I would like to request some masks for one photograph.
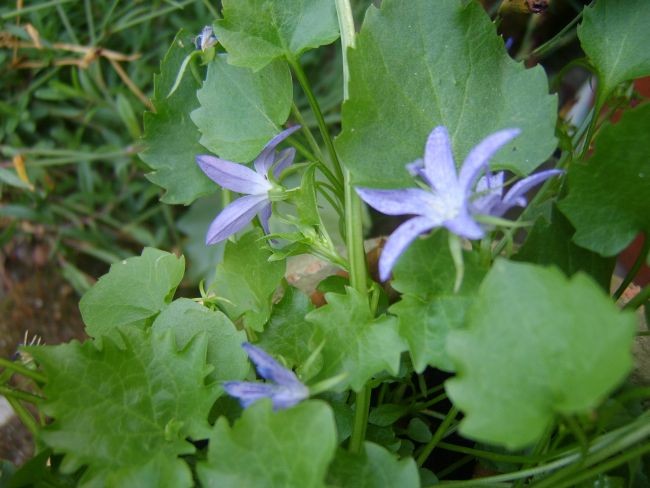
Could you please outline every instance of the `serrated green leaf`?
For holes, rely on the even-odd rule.
[[[320,401],[306,401],[290,409],[273,412],[269,401],[260,401],[245,410],[241,418],[231,427],[223,416],[216,423],[210,441],[207,461],[198,464],[199,478],[204,486],[217,486],[225,488],[254,487],[300,488],[323,487],[327,467],[334,455],[336,444],[336,429],[332,412],[328,405]]]
[[[338,38],[338,23],[334,3],[330,0],[287,0],[271,2],[263,0],[223,0],[223,18],[216,23],[215,32],[221,43],[230,54],[229,62],[234,65],[248,67],[258,71],[274,60],[281,57],[296,58],[303,52],[308,49],[331,43]]]
[[[417,467],[413,458],[406,458],[401,460],[381,446],[370,442],[364,442],[364,452],[357,454],[339,448],[336,457],[330,468],[328,479],[331,487],[344,488],[384,488],[388,487],[413,488],[419,488],[420,482]]]
[[[282,300],[274,306],[269,322],[256,345],[273,355],[282,357],[285,361],[288,368],[292,369],[302,365],[310,355],[310,340],[314,333],[313,325],[305,319],[306,315],[314,309],[308,297],[296,288],[286,287]]]
[[[467,330],[451,332],[448,341],[448,353],[457,366],[458,376],[446,382],[446,391],[454,403],[465,415],[460,427],[462,434],[474,439],[517,449],[529,445],[541,436],[557,416],[584,413],[594,408],[626,375],[632,367],[631,349],[636,327],[634,315],[620,311],[595,283],[580,272],[569,280],[557,269],[499,260],[495,264],[481,286],[477,300],[469,313]]]
[[[317,326],[314,340],[316,344],[325,343],[322,351],[323,367],[316,379],[326,379],[342,374],[346,375],[338,385],[339,389],[351,388],[356,391],[360,390],[371,377],[386,370],[393,374],[398,372],[401,352],[407,349],[398,332],[397,319],[386,315],[376,318],[372,316],[366,299],[354,289],[347,287],[345,295],[330,293],[325,295],[327,305],[313,311],[307,316],[307,320]]]
[[[349,99],[343,106],[342,122],[343,130],[336,143],[342,160],[352,173],[355,183],[375,187],[392,187],[413,186],[413,180],[405,168],[406,164],[422,157],[427,136],[435,126],[445,125],[450,132],[457,164],[461,163],[471,148],[488,135],[499,129],[514,127],[522,128],[522,134],[493,157],[493,167],[506,168],[520,174],[529,173],[552,153],[556,145],[554,134],[557,104],[557,97],[548,95],[548,84],[541,66],[527,70],[508,56],[492,22],[478,3],[453,0],[385,0],[380,10],[370,7],[357,40],[357,47],[348,53],[350,69]]]
[[[201,84],[188,72],[183,77],[177,90],[169,98],[168,95],[184,58],[195,49],[191,35],[182,30],[176,36],[161,64],[161,73],[154,77],[154,91],[153,102],[156,112],[147,112],[144,116],[144,139],[145,149],[139,156],[154,171],[147,175],[148,179],[166,190],[161,201],[172,204],[189,204],[197,198],[214,192],[217,187],[199,168],[195,161],[195,156],[206,151],[199,143],[200,133],[190,118],[190,113],[200,106],[195,94]]]
[[[154,334],[129,328],[128,336],[123,336],[124,350],[108,338],[100,351],[91,340],[81,344],[77,342],[55,346],[33,347],[28,350],[43,368],[47,381],[44,391],[48,400],[43,406],[43,412],[55,420],[41,432],[41,439],[56,452],[64,453],[63,472],[72,472],[86,464],[87,468],[79,485],[103,484],[102,480],[149,479],[155,466],[168,465],[164,472],[171,477],[161,478],[159,486],[191,486],[190,470],[178,456],[194,452],[194,447],[186,438],[202,439],[209,434],[208,413],[217,396],[217,387],[204,385],[208,368],[205,362],[207,343],[205,335],[196,336],[182,351],[177,350],[172,334]],[[117,483],[111,486],[125,486]]]
[[[223,159],[240,162],[248,162],[254,159],[270,139],[281,131],[281,126],[287,119],[292,106],[293,94],[291,77],[287,63],[280,61],[273,62],[257,73],[248,68],[238,67],[228,64],[226,55],[218,55],[208,66],[207,76],[202,88],[196,93],[201,106],[190,115],[201,133],[200,143]]]
[[[392,287],[404,294],[398,302],[391,306],[390,311],[398,317],[401,336],[407,341],[415,372],[421,372],[429,365],[447,371],[454,371],[454,367],[446,352],[446,340],[450,331],[461,327],[464,323],[466,312],[472,303],[478,287],[486,273],[486,269],[479,265],[477,254],[464,251],[464,265],[465,269],[462,287],[454,294],[454,287],[456,271],[448,246],[447,232],[436,232],[429,238],[416,240],[401,257],[393,271]]]
[[[586,165],[574,164],[570,167],[568,176],[569,196],[559,203],[559,207],[576,229],[573,239],[577,244],[605,256],[613,256],[627,247],[639,232],[650,233],[650,157],[650,147],[647,143],[647,136],[650,132],[650,105],[646,104],[624,114],[619,123],[604,127],[596,139],[594,153]]]
[[[238,331],[233,324],[223,313],[211,310],[189,299],[181,298],[171,303],[156,319],[152,326],[152,330],[157,333],[172,330],[179,348],[184,348],[198,333],[205,333],[208,342],[207,351],[207,363],[215,368],[208,377],[213,381],[236,380],[244,380],[249,370],[249,364],[247,356],[241,345],[246,339],[245,331]]]
[[[577,272],[582,271],[588,274],[598,282],[605,291],[609,291],[611,279],[615,264],[615,258],[604,258],[597,254],[574,244],[571,240],[575,230],[568,220],[554,206],[550,222],[543,217],[538,219],[530,231],[524,244],[513,258],[514,261],[521,261],[544,265],[557,265],[567,276],[571,276]]]
[[[620,82],[648,75],[650,74],[650,50],[640,47],[650,45],[650,31],[647,27],[650,23],[650,3],[646,0],[607,0],[597,2],[585,8],[582,22],[578,28],[578,34],[583,49],[596,68],[599,78],[599,91],[606,97]]]
[[[82,298],[79,305],[83,320],[86,325],[86,332],[92,337],[109,337],[122,346],[122,338],[117,328],[121,326],[142,327],[149,325],[154,317],[172,300],[174,292],[182,279],[184,271],[184,258],[153,248],[145,248],[141,256],[129,258],[111,265],[109,272],[101,278]]]
[[[221,299],[220,305],[232,321],[242,320],[244,325],[256,331],[262,331],[265,323],[269,320],[271,309],[271,300],[284,275],[285,269],[285,261],[267,261],[272,254],[262,239],[262,231],[254,230],[241,236],[237,242],[228,242],[225,249],[223,261],[218,265],[215,279],[209,290]]]

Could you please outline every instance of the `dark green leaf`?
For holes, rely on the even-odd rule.
[[[595,66],[599,76],[599,90],[605,96],[611,92],[617,84],[623,81],[645,76],[650,74],[650,50],[640,47],[650,45],[650,31],[647,27],[650,23],[650,3],[646,0],[607,0],[595,2],[591,7],[585,7],[583,20],[577,31],[583,48]]]
[[[259,70],[275,59],[282,57],[295,58],[308,49],[331,43],[338,38],[338,24],[334,3],[330,0],[286,0],[269,2],[265,0],[223,0],[223,19],[218,21],[215,27],[216,34],[230,55],[229,62],[238,66],[244,66]]]
[[[579,245],[605,256],[613,256],[627,247],[639,232],[650,233],[650,147],[647,143],[647,137],[650,132],[650,105],[646,104],[624,114],[619,123],[604,127],[596,139],[594,154],[585,165],[576,163],[570,167],[568,177],[569,195],[558,205],[577,230],[573,239]]]
[[[343,107],[343,131],[336,142],[343,161],[350,169],[357,184],[378,187],[413,186],[413,180],[405,169],[406,164],[422,157],[427,136],[435,126],[445,125],[451,134],[457,165],[461,162],[473,146],[498,129],[519,127],[523,133],[494,157],[494,167],[507,168],[521,174],[529,173],[549,156],[556,145],[554,134],[557,104],[556,97],[548,95],[547,80],[541,67],[527,70],[508,56],[492,22],[478,3],[453,0],[385,0],[380,10],[370,7],[357,40],[357,48],[349,52],[350,74],[350,97]]]
[[[103,485],[103,480],[141,480],[150,479],[164,467],[164,475],[157,479],[156,486],[191,486],[190,468],[177,456],[194,453],[194,447],[186,438],[202,439],[209,433],[208,413],[217,395],[216,386],[204,386],[208,368],[205,361],[207,343],[205,335],[198,336],[182,350],[178,351],[172,334],[153,334],[132,329],[123,338],[126,348],[121,350],[111,339],[106,339],[100,351],[92,341],[81,344],[75,341],[62,345],[29,348],[30,352],[42,366],[47,379],[44,392],[48,400],[43,406],[43,412],[55,420],[41,432],[41,439],[55,451],[65,453],[63,472],[72,472],[84,465],[88,466],[80,483]]]
[[[569,280],[557,269],[499,260],[495,264],[481,286],[478,296],[468,316],[468,330],[451,331],[448,341],[448,353],[456,364],[458,376],[446,382],[446,391],[454,403],[465,415],[461,425],[461,433],[471,438],[516,449],[529,445],[541,436],[557,416],[590,412],[618,384],[623,380],[632,367],[631,348],[636,328],[634,314],[621,312],[592,280],[580,273]]]
[[[227,242],[223,261],[218,265],[215,279],[210,289],[220,300],[219,304],[230,318],[234,321],[242,319],[244,326],[260,332],[268,320],[271,312],[271,300],[284,275],[285,265],[283,261],[268,262],[271,252],[262,239],[262,231],[255,230],[242,235],[237,242]]]
[[[218,486],[224,488],[256,487],[299,488],[324,487],[324,478],[329,464],[334,455],[336,444],[336,429],[332,412],[328,405],[320,401],[306,401],[290,409],[273,412],[269,401],[260,401],[248,408],[231,428],[223,416],[217,421],[211,437],[207,461],[198,464],[199,478],[204,486]]]
[[[178,89],[169,97],[167,97],[184,58],[195,49],[191,36],[182,29],[177,35],[161,64],[161,73],[154,78],[154,92],[153,103],[156,109],[155,113],[149,112],[145,113],[144,120],[145,133],[144,140],[146,147],[139,157],[154,170],[147,177],[154,183],[164,188],[166,192],[162,198],[163,202],[174,204],[189,204],[200,196],[206,195],[216,190],[216,185],[204,175],[195,162],[195,156],[206,151],[199,143],[200,132],[190,119],[190,113],[200,105],[196,97],[196,92],[200,85],[188,70],[183,77]]]
[[[399,460],[391,453],[381,446],[370,442],[365,442],[363,453],[354,454],[342,449],[339,449],[328,474],[328,481],[332,487],[343,488],[385,488],[390,487],[411,488],[417,488],[421,485],[415,461],[411,458]]]
[[[184,258],[152,248],[145,248],[141,256],[127,259],[112,265],[108,274],[104,275],[80,300],[80,310],[89,335],[97,338],[101,336],[110,337],[119,344],[123,344],[117,326],[131,326],[142,327],[150,324],[152,319],[172,300],[175,291],[183,276],[184,270]]]
[[[400,354],[407,348],[398,334],[396,318],[384,315],[375,319],[371,313],[367,301],[360,293],[351,288],[346,288],[347,293],[343,295],[331,293],[326,294],[327,305],[313,311],[307,316],[307,320],[317,326],[314,341],[316,345],[325,344],[322,350],[323,360],[323,368],[317,378],[325,379],[342,374],[346,375],[337,386],[340,390],[349,387],[356,391],[362,388],[369,379],[385,370],[396,375],[399,369]]]
[[[276,356],[281,356],[285,361],[287,366],[293,369],[303,364],[310,355],[310,340],[314,333],[314,326],[306,320],[305,316],[314,308],[308,297],[297,289],[292,287],[286,287],[282,300],[274,306],[269,322],[260,337],[258,345],[266,351]]]
[[[190,115],[202,134],[200,141],[202,145],[223,159],[240,162],[248,162],[254,159],[270,139],[281,131],[281,125],[287,120],[291,107],[293,94],[291,76],[286,62],[277,61],[256,72],[248,68],[237,67],[228,64],[226,55],[218,55],[208,66],[207,76],[202,88],[196,93],[201,106]]]
[[[512,259],[516,261],[524,261],[542,265],[557,265],[567,276],[571,276],[577,272],[582,271],[588,274],[598,282],[605,291],[609,291],[611,279],[615,264],[615,260],[610,258],[604,258],[597,254],[575,245],[571,240],[575,230],[563,215],[554,208],[552,213],[551,222],[542,217],[536,221],[525,242],[517,254]]]
[[[241,344],[246,341],[246,335],[244,331],[238,331],[232,323],[223,313],[211,310],[189,299],[179,298],[171,303],[156,319],[152,326],[152,330],[157,333],[172,330],[179,348],[183,348],[198,334],[202,332],[206,335],[208,344],[207,353],[207,363],[215,368],[210,375],[210,379],[215,381],[232,380],[244,380],[249,370],[249,363],[245,351],[241,348]]]

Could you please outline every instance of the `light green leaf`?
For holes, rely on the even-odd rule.
[[[527,70],[508,56],[493,24],[478,2],[461,2],[457,0],[384,0],[380,11],[372,6],[368,11],[354,50],[349,51],[350,76],[349,99],[343,106],[342,133],[336,141],[342,160],[351,171],[356,184],[378,187],[413,186],[413,180],[404,165],[422,157],[427,136],[437,125],[445,125],[450,132],[457,164],[461,163],[471,148],[488,135],[500,129],[515,127],[522,129],[522,134],[493,157],[493,167],[506,168],[520,174],[529,173],[549,156],[557,145],[554,135],[557,104],[557,97],[548,95],[548,82],[541,66]]]
[[[291,107],[293,96],[291,76],[286,62],[277,61],[256,72],[248,68],[237,67],[228,64],[226,55],[218,55],[208,66],[207,78],[197,94],[201,106],[190,115],[202,134],[200,143],[214,153],[227,160],[242,162],[248,162],[254,159],[270,139],[281,131],[281,125],[287,120]]]
[[[605,97],[621,82],[650,74],[650,51],[642,46],[650,46],[650,31],[647,27],[650,23],[650,3],[646,0],[603,0],[585,8],[582,24],[577,28],[582,47],[596,68],[600,84],[599,91]]]
[[[208,344],[207,349],[207,363],[215,368],[208,377],[213,381],[236,380],[244,380],[249,370],[249,364],[247,356],[241,345],[246,339],[245,331],[238,331],[233,324],[223,313],[211,310],[189,299],[179,298],[173,302],[157,317],[152,326],[152,330],[157,333],[172,330],[179,348],[183,348],[198,334],[202,332],[206,335]]]
[[[121,350],[111,339],[106,339],[100,351],[91,340],[81,344],[75,341],[57,346],[34,347],[29,350],[43,368],[47,381],[44,391],[47,401],[43,406],[43,412],[55,420],[41,432],[41,439],[56,452],[65,454],[62,468],[64,472],[73,472],[83,466],[88,466],[79,485],[103,485],[106,478],[139,480],[150,479],[161,466],[165,466],[165,477],[160,477],[158,486],[168,487],[191,486],[190,470],[178,456],[194,453],[195,448],[186,438],[201,439],[209,434],[208,415],[217,394],[216,387],[204,385],[208,368],[205,361],[207,343],[205,335],[196,336],[183,350],[177,350],[172,334],[154,334],[131,329],[123,338],[126,348]]]
[[[270,319],[257,345],[269,353],[284,358],[286,366],[292,369],[302,365],[310,355],[310,340],[314,333],[314,326],[304,318],[314,308],[308,297],[296,288],[286,287],[282,300],[274,306]]]
[[[262,231],[256,229],[241,236],[237,242],[228,242],[225,249],[223,261],[218,265],[215,279],[209,290],[220,299],[219,304],[232,321],[242,320],[244,326],[257,331],[262,331],[265,324],[270,317],[272,296],[284,276],[285,268],[285,261],[268,262],[271,252],[262,239]]]
[[[384,448],[371,442],[365,442],[363,453],[354,454],[342,449],[337,450],[337,455],[330,468],[328,479],[331,487],[344,488],[384,488],[388,487],[415,488],[420,487],[420,481],[415,461],[410,457],[401,460]]]
[[[175,291],[183,276],[184,270],[184,258],[153,248],[145,248],[140,257],[133,257],[111,265],[109,272],[101,278],[80,300],[80,309],[88,335],[97,338],[101,336],[110,337],[118,344],[122,345],[122,338],[117,328],[121,326],[144,327],[151,324],[152,320],[172,299]]]
[[[458,376],[446,382],[446,390],[452,401],[465,415],[460,428],[462,434],[474,439],[516,449],[524,447],[536,441],[551,424],[556,416],[585,413],[595,408],[606,395],[623,380],[632,367],[631,348],[636,328],[634,314],[620,311],[595,283],[580,272],[569,280],[557,269],[498,260],[481,286],[477,300],[469,313],[467,330],[452,331],[448,339],[448,353],[457,366]]]
[[[338,24],[334,2],[330,0],[286,0],[269,2],[265,0],[223,0],[223,18],[216,23],[215,32],[221,43],[229,53],[229,63],[258,70],[279,57],[296,58],[305,50],[331,43],[339,37]]]
[[[186,74],[174,94],[168,98],[168,94],[183,60],[194,48],[192,37],[182,29],[177,35],[161,64],[161,73],[154,77],[154,90],[153,103],[157,112],[147,112],[144,116],[145,133],[144,138],[145,149],[139,156],[154,171],[147,175],[148,179],[166,190],[161,201],[172,204],[189,204],[197,198],[215,191],[217,187],[199,168],[195,161],[195,156],[206,151],[199,143],[200,132],[190,119],[190,113],[199,106],[195,91],[201,86],[190,73]]]
[[[398,317],[401,336],[407,341],[415,372],[421,372],[429,365],[447,371],[454,371],[454,367],[446,352],[447,336],[451,330],[463,327],[466,313],[472,303],[478,287],[486,272],[485,268],[479,265],[477,254],[469,252],[463,252],[465,272],[462,287],[454,294],[454,287],[456,270],[448,246],[447,232],[436,232],[429,238],[416,240],[401,257],[394,269],[392,286],[404,294],[400,301],[391,306],[390,311]]]
[[[386,315],[376,318],[372,316],[366,299],[354,289],[346,287],[346,295],[331,293],[324,295],[328,304],[308,314],[306,319],[317,327],[314,339],[315,344],[325,343],[322,351],[323,367],[315,381],[329,378],[342,374],[346,375],[338,386],[339,390],[349,387],[356,391],[360,390],[373,376],[386,370],[393,374],[398,372],[401,352],[406,351],[406,346],[398,334],[397,319]]]
[[[207,460],[198,464],[199,480],[206,486],[218,486],[222,488],[258,487],[279,488],[309,488],[324,487],[324,479],[328,465],[333,458],[336,446],[336,429],[331,408],[321,401],[306,401],[290,409],[273,412],[269,401],[260,401],[245,410],[241,418],[231,427],[223,416],[217,421],[211,437]]]
[[[639,232],[650,233],[650,146],[647,142],[647,137],[650,132],[650,105],[646,104],[626,113],[617,124],[604,127],[596,139],[594,154],[585,164],[574,164],[570,167],[568,176],[569,196],[559,203],[560,208],[576,229],[573,239],[577,244],[605,256],[613,256],[627,247]]]

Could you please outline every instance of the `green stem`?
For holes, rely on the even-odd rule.
[[[307,126],[303,116],[295,104],[292,105],[292,112],[297,121],[301,125],[301,129],[309,145],[314,153],[315,157],[314,161],[317,165],[319,169],[323,174],[332,184],[336,188],[336,192],[339,197],[342,197],[343,189],[340,181],[330,170],[323,161],[323,154],[316,140],[310,130]]]
[[[38,425],[32,416],[22,404],[16,399],[10,396],[9,395],[6,399],[20,420],[35,438],[38,436],[38,432],[39,430]]]
[[[20,390],[9,388],[4,386],[0,386],[0,394],[6,397],[12,397],[16,399],[26,401],[35,404],[37,404],[44,400],[44,398],[34,394]]]
[[[451,424],[455,419],[458,413],[457,407],[452,407],[449,411],[444,420],[443,420],[430,440],[418,456],[416,461],[418,467],[422,467],[431,453],[443,438]]]
[[[362,223],[363,209],[362,204],[352,185],[350,172],[346,169],[343,175],[344,186],[346,242],[350,267],[350,282],[352,287],[367,298],[368,294],[366,279],[367,275]],[[351,6],[349,0],[336,0],[336,9],[340,27],[343,59],[343,82],[344,102],[348,96],[349,70],[347,60],[347,50],[355,46],[355,31]],[[357,393],[356,398],[354,423],[349,446],[350,452],[361,452],[366,432],[369,410],[371,389],[366,385]],[[336,163],[340,171],[337,158]]]
[[[30,378],[35,381],[43,383],[46,382],[46,377],[43,375],[24,366],[9,360],[0,357],[0,367],[6,368],[24,376]]]
[[[644,243],[635,261],[621,284],[613,294],[613,298],[617,300],[621,297],[628,286],[632,283],[638,272],[645,262],[649,252],[650,252],[650,237],[644,235]]]
[[[340,164],[331,138],[328,131],[327,126],[321,111],[317,100],[312,90],[309,82],[300,64],[295,58],[287,56],[287,60],[292,68],[293,71],[307,98],[318,125],[319,130],[327,148],[339,185],[343,182],[343,176]]]
[[[624,309],[629,310],[635,310],[646,303],[650,298],[650,285],[646,285],[639,293],[624,306]]]

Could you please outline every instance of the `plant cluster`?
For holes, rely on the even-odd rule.
[[[148,246],[139,256],[119,261],[83,297],[79,305],[90,340],[59,345],[23,347],[19,362],[1,361],[6,378],[15,373],[32,380],[34,391],[5,388],[17,411],[35,434],[42,452],[8,482],[15,487],[44,482],[57,486],[477,487],[648,486],[647,455],[650,450],[650,415],[641,408],[650,391],[627,380],[634,365],[632,349],[650,293],[647,285],[623,307],[618,300],[648,256],[648,240],[615,293],[610,291],[615,259],[639,234],[650,234],[650,104],[636,102],[613,124],[610,111],[635,97],[632,81],[650,74],[650,3],[645,0],[598,0],[577,15],[577,33],[594,88],[591,108],[560,116],[544,70],[514,61],[481,3],[464,0],[387,0],[369,7],[357,32],[350,0],[224,0],[219,19],[199,32],[178,32],[155,79],[153,110],[145,115],[143,160],[151,169],[150,180],[165,189],[165,202],[188,204],[220,188],[222,204],[206,229],[206,246],[225,242],[224,254],[210,283],[192,298],[176,296],[185,272],[185,258]],[[341,119],[322,108],[337,98],[314,88],[304,64],[327,60],[317,53],[340,38]],[[308,253],[339,270],[318,283],[311,297],[288,282],[287,262]],[[381,214],[401,217],[398,227],[377,247],[378,269],[370,265],[364,245],[364,202]],[[537,50],[551,50],[567,32],[562,32]],[[35,403],[41,416],[36,420],[23,404]],[[537,11],[549,2],[519,2]]]

